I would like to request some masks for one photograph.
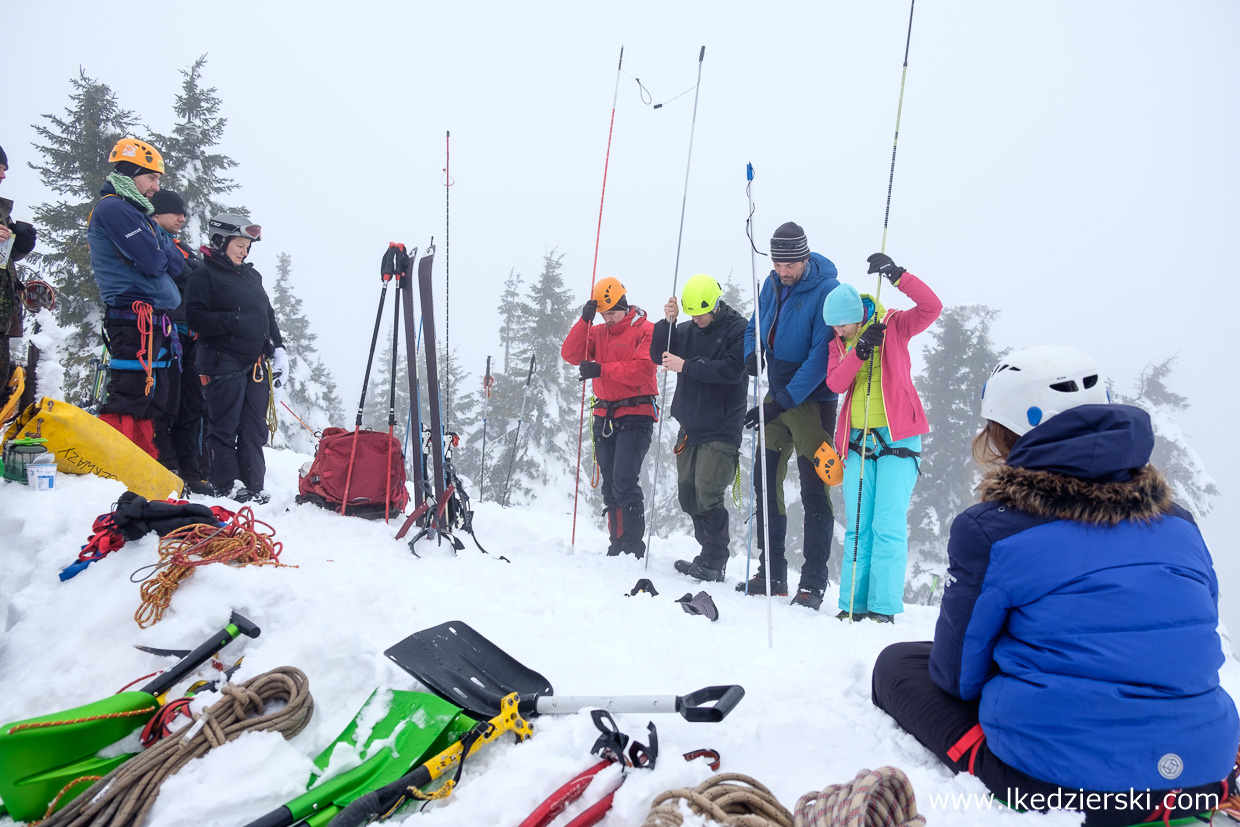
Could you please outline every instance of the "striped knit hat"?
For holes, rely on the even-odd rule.
[[[770,254],[773,262],[795,262],[808,259],[810,251],[804,229],[792,221],[779,226],[770,240]]]

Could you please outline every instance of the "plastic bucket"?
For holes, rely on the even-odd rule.
[[[28,463],[25,467],[28,484],[33,491],[48,491],[53,490],[57,474],[56,464]]]

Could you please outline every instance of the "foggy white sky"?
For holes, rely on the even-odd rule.
[[[298,290],[349,411],[355,404],[379,287],[376,268],[388,241],[440,243],[437,277],[443,285],[444,131],[452,130],[451,337],[476,383],[487,354],[497,355],[497,293],[512,266],[532,278],[547,248],[563,251],[568,282],[586,299],[618,49],[625,44],[598,273],[620,277],[637,303],[655,309],[671,294],[693,93],[657,111],[641,103],[633,75],[664,101],[694,84],[699,46],[706,45],[679,281],[697,272],[749,281],[744,166],[754,162],[757,238],[789,219],[805,225],[813,249],[836,261],[844,279],[872,291],[864,259],[879,247],[908,12],[908,2],[710,3],[263,3],[242,7],[166,3],[139,25],[103,4],[72,1],[54,7],[23,2],[3,11],[8,78],[0,137],[12,167],[0,194],[16,200],[19,218],[50,197],[31,170],[33,129],[44,113],[62,114],[78,67],[106,83],[152,128],[168,131],[182,67],[209,52],[205,81],[218,87],[229,123],[222,149],[239,162],[240,196],[265,232],[251,259],[271,280],[278,252],[291,253]],[[1180,353],[1174,385],[1195,407],[1181,420],[1224,492],[1204,527],[1224,583],[1223,618],[1240,630],[1240,571],[1232,526],[1240,453],[1228,425],[1237,398],[1225,323],[1211,310],[1235,308],[1239,177],[1236,157],[1239,5],[1224,1],[1175,3],[1061,0],[1028,3],[921,1],[916,10],[887,250],[952,304],[982,303],[1003,310],[994,332],[999,347],[1068,342],[1095,354],[1124,389],[1148,362]]]

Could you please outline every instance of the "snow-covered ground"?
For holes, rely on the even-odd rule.
[[[656,541],[648,571],[630,557],[607,558],[605,532],[579,521],[576,551],[569,544],[571,514],[480,504],[475,515],[479,538],[493,556],[420,544],[417,558],[394,535],[396,528],[293,504],[298,469],[306,456],[270,450],[267,485],[274,499],[254,512],[275,527],[288,568],[203,567],[181,585],[163,622],[142,631],[132,619],[141,599],[130,573],[157,560],[157,537],[135,541],[66,583],[56,577],[90,535],[93,518],[110,510],[123,485],[98,478],[59,476],[54,492],[39,493],[14,483],[0,482],[0,611],[5,620],[0,646],[0,723],[56,711],[100,698],[171,662],[136,650],[131,644],[187,649],[224,624],[233,608],[262,626],[261,638],[239,640],[224,651],[229,661],[245,653],[236,681],[288,664],[307,673],[317,709],[308,728],[289,742],[272,733],[247,734],[192,764],[166,783],[147,825],[241,825],[304,791],[313,756],[336,738],[376,687],[420,688],[382,652],[412,632],[450,620],[465,621],[566,694],[683,694],[706,685],[740,683],[748,694],[731,716],[720,724],[691,724],[674,715],[617,715],[622,731],[643,736],[647,719],[657,723],[661,758],[654,772],[637,772],[619,791],[605,826],[640,825],[656,793],[698,783],[712,774],[703,761],[684,762],[680,754],[705,745],[721,752],[724,771],[746,773],[765,783],[791,808],[801,794],[852,779],[859,769],[893,764],[907,772],[930,824],[1079,824],[1075,814],[1017,815],[1000,807],[984,813],[934,800],[943,795],[985,793],[972,777],[955,777],[870,702],[870,667],[879,651],[894,641],[931,639],[937,609],[913,606],[892,626],[836,622],[834,588],[818,614],[777,599],[773,608],[774,646],[768,647],[766,600],[734,593],[733,584],[745,572],[744,548],[730,563],[729,583],[701,585],[673,572],[673,559],[693,556],[695,545],[688,535]],[[535,737],[519,746],[508,739],[484,749],[467,766],[462,784],[447,802],[393,820],[440,825],[516,825],[547,795],[593,761],[588,752],[597,734],[588,714],[537,717]],[[721,612],[717,623],[682,611],[675,598],[705,588]],[[1221,676],[1232,697],[1240,697],[1240,664],[1230,659]],[[627,596],[637,579],[651,578],[660,594]]]

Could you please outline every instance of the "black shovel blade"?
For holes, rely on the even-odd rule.
[[[553,694],[553,688],[544,676],[524,666],[462,621],[451,621],[413,634],[386,650],[385,655],[441,698],[460,706],[475,718],[490,719],[500,714],[500,700],[514,691],[520,695],[520,708],[523,714],[536,714],[533,708],[536,697]]]

